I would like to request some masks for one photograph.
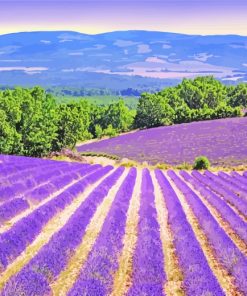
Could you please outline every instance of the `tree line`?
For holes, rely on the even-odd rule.
[[[40,87],[35,87],[31,89],[21,88],[9,89],[0,91],[0,153],[35,156],[44,156],[53,151],[59,151],[63,148],[74,148],[78,142],[94,138],[100,138],[104,136],[114,136],[119,133],[138,128],[147,128],[193,121],[242,116],[241,112],[247,105],[247,84],[240,84],[236,86],[226,86],[212,77],[198,77],[193,80],[185,79],[178,85],[174,87],[169,87],[155,94],[143,93],[138,102],[136,111],[129,109],[122,100],[103,106],[93,104],[86,100],[63,103],[58,104],[53,96]]]

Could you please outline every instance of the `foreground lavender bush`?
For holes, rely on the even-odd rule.
[[[5,288],[5,293],[12,293],[11,288],[13,285],[13,280],[18,288],[19,284],[22,288],[22,293],[29,293],[30,286],[30,282],[32,283],[32,289],[38,291],[39,296],[46,294],[40,294],[44,291],[49,290],[49,286],[48,283],[52,282],[66,266],[67,262],[74,252],[75,248],[79,245],[85,232],[85,229],[97,208],[98,204],[103,200],[111,188],[123,172],[124,168],[119,168],[103,181],[98,188],[95,189],[81,205],[71,217],[68,222],[59,232],[55,233],[49,242],[40,251],[22,271],[13,278]],[[30,280],[28,285],[24,286],[22,278],[27,275]],[[47,286],[45,290],[43,286],[47,282]],[[29,272],[34,276],[30,277]]]
[[[179,262],[184,278],[184,284],[187,295],[224,295],[224,294],[210,268],[200,246],[190,225],[187,220],[184,212],[176,194],[165,176],[157,169],[155,173],[162,190],[165,201],[168,211],[168,219],[174,238],[174,242]]]
[[[128,293],[128,296],[141,295],[163,295],[163,288],[166,277],[164,269],[164,259],[161,240],[160,238],[159,227],[157,220],[157,214],[154,203],[154,188],[150,174],[148,170],[144,168],[143,172],[141,190],[141,204],[139,213],[138,234],[137,246],[136,247],[133,259],[133,284]]]
[[[101,232],[83,268],[77,281],[71,290],[68,295],[73,296],[86,294],[90,295],[109,295],[110,293],[113,280],[112,276],[118,267],[118,256],[123,246],[122,240],[123,238],[125,227],[126,217],[130,199],[132,195],[136,178],[136,169],[132,168],[119,190],[112,205],[111,209],[105,221]]]
[[[247,241],[247,225],[245,220],[247,175],[234,172],[226,175],[223,171],[218,174],[180,171],[178,174],[171,170],[166,173],[156,169],[154,176],[158,182],[153,183],[149,170],[143,168],[140,194],[136,168],[128,169],[121,167],[115,169],[111,166],[92,165],[0,155],[0,296],[50,296],[63,287],[63,275],[69,282],[67,296],[107,296],[120,285],[127,296],[160,296],[165,294],[180,295],[181,289],[188,295],[196,296],[225,295],[223,289],[230,295],[247,295],[247,267],[244,245]],[[157,220],[157,208],[159,201],[163,196],[168,221]],[[165,235],[168,226],[172,240],[166,241],[168,249],[163,250],[161,233]],[[222,268],[232,277],[234,288],[224,279],[225,275]],[[222,218],[215,218],[211,214],[212,206]],[[191,220],[186,210],[188,205],[195,217]],[[213,258],[205,252],[205,239],[207,243],[206,249],[212,251]],[[220,269],[216,272],[215,264],[211,260],[220,262]],[[127,252],[127,266],[121,256]],[[176,268],[171,271],[170,266],[179,266],[177,275]],[[131,250],[122,249],[131,243]],[[74,261],[81,254],[83,261]],[[118,276],[127,281],[120,284]],[[198,226],[204,234],[204,238],[198,232]],[[136,238],[132,240],[132,233],[125,233],[131,230]],[[132,225],[132,214],[137,214]],[[167,255],[174,251],[171,258]],[[127,276],[121,277],[121,271]],[[123,183],[118,184],[119,177]],[[107,193],[112,189],[110,197]],[[125,178],[120,177],[124,173]]]
[[[201,227],[205,233],[221,264],[227,269],[228,273],[234,277],[235,283],[241,292],[245,295],[247,294],[247,261],[246,257],[242,254],[232,241],[218,224],[209,211],[195,193],[189,188],[187,184],[182,181],[173,171],[169,171],[170,176],[184,195],[194,214],[197,218]]]
[[[224,201],[217,195],[211,191],[204,185],[198,181],[199,180],[191,176],[186,172],[181,170],[180,174],[184,179],[186,181],[193,185],[195,189],[197,189],[202,195],[219,213],[223,219],[229,223],[229,224],[239,237],[243,239],[247,245],[247,223],[242,220],[227,204],[225,201]]]
[[[0,266],[4,269],[26,248],[26,245],[31,243],[40,232],[45,224],[57,213],[63,209],[66,206],[71,203],[74,198],[81,192],[83,192],[85,188],[88,184],[93,183],[97,180],[103,176],[113,168],[109,166],[101,169],[70,187],[66,192],[63,192],[53,199],[47,203],[32,212],[31,214],[17,222],[11,229],[4,233],[0,235]]]

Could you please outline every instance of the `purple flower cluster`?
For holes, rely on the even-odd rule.
[[[120,167],[103,181],[87,198],[80,206],[62,229],[53,235],[51,239],[29,263],[15,276],[8,282],[4,289],[5,293],[14,293],[11,289],[19,283],[22,285],[22,294],[29,295],[30,289],[36,291],[36,295],[40,296],[49,289],[48,283],[52,282],[66,266],[71,255],[74,253],[75,249],[81,242],[87,226],[101,201],[105,198],[110,189],[117,181],[125,169]],[[105,174],[111,167],[102,168]],[[26,281],[26,277],[28,277],[29,281]],[[94,176],[94,183],[96,180]]]
[[[157,213],[155,207],[154,189],[150,173],[147,169],[144,169],[142,177],[141,194],[141,204],[139,212],[138,235],[137,243],[133,258],[133,266],[132,285],[128,292],[127,296],[142,295],[163,295],[163,289],[166,279],[166,275],[164,269],[164,258],[160,236],[159,225],[157,219]]]
[[[0,235],[0,265],[2,269],[5,269],[21,252],[25,250],[26,246],[32,242],[42,230],[42,229],[48,221],[60,211],[61,211],[68,205],[90,184],[94,183],[112,169],[112,166],[107,166],[87,176],[82,180],[76,183],[50,201],[35,210],[30,214],[13,225],[12,228]]]
[[[227,202],[235,207],[240,212],[247,217],[247,206],[246,202],[241,199],[235,194],[229,190],[224,186],[224,187],[219,183],[217,181],[217,176],[209,178],[207,175],[202,175],[197,171],[192,171],[192,175],[205,185],[208,187],[213,191],[218,194]]]
[[[208,176],[210,178],[219,184],[219,186],[226,188],[232,192],[236,195],[236,198],[239,197],[243,199],[246,203],[247,196],[247,192],[246,192],[233,182],[231,177],[226,174],[222,172],[219,172],[217,176],[211,172],[209,171],[205,171],[204,175]]]
[[[187,295],[215,295],[219,296],[224,294],[220,286],[210,268],[203,252],[200,246],[190,225],[187,220],[184,212],[176,194],[167,179],[160,170],[156,170],[155,173],[163,194],[168,212],[168,220],[174,239],[175,248],[179,263],[181,269],[184,277],[184,287]]]
[[[29,208],[29,205],[27,201],[22,198],[16,198],[2,205],[0,205],[0,226],[5,222],[12,218],[13,217],[17,214]]]
[[[83,268],[77,281],[68,294],[69,296],[84,295],[109,295],[110,293],[113,282],[112,276],[118,267],[118,254],[120,253],[123,246],[122,241],[124,235],[127,212],[134,188],[136,177],[136,169],[132,168],[116,194],[114,201],[100,233],[90,254]]]
[[[173,180],[178,188],[184,195],[189,205],[197,219],[201,228],[204,232],[218,259],[221,264],[225,267],[229,274],[233,276],[235,280],[235,283],[239,290],[245,295],[247,294],[247,261],[246,257],[242,254],[236,246],[223,230],[198,197],[188,186],[188,185],[179,178],[174,171],[168,171],[169,175]]]
[[[193,177],[186,172],[184,171],[180,171],[180,175],[184,178],[185,181],[190,183],[194,188],[198,190],[201,194],[218,212],[225,221],[228,222],[232,229],[238,234],[240,238],[242,238],[245,242],[247,245],[247,223],[242,220],[227,204],[226,202],[221,199],[221,198],[211,191],[204,185],[197,179]]]
[[[246,200],[247,200],[247,181],[245,185],[242,181],[241,181],[236,178],[229,175],[224,172],[220,171],[219,173],[218,171],[218,176],[224,180],[227,184],[229,182],[232,186],[233,189],[236,194]]]
[[[246,178],[242,175],[241,175],[237,172],[236,171],[232,171],[231,174],[231,175],[233,178],[235,180],[239,182],[239,187],[241,183],[241,186],[244,186],[245,189],[247,186],[247,178]]]
[[[161,162],[176,165],[184,162],[193,163],[195,158],[201,155],[206,155],[213,165],[239,165],[247,161],[247,117],[242,118],[235,118],[196,122],[163,127],[154,128],[135,132],[104,140],[84,145],[78,147],[79,152],[89,151],[94,152],[98,152],[111,154],[129,158],[141,162],[146,161],[152,164]]]
[[[1,178],[2,185],[0,189],[0,203],[3,203],[4,201],[12,199],[16,197],[24,196],[26,192],[43,183],[48,183],[51,177],[66,173],[72,169],[77,169],[73,167],[69,168],[63,164],[59,164],[55,167],[51,166],[43,166],[36,168],[29,169],[26,171],[21,170],[16,173],[9,176],[5,176],[5,178]]]
[[[27,181],[23,183],[22,190],[23,190],[22,194],[16,189],[20,188],[14,184],[10,187],[14,195],[13,194],[12,199],[9,195],[8,201],[0,205],[0,225],[7,221],[28,208],[31,200],[33,203],[37,203],[46,198],[51,194],[62,188],[67,185],[72,181],[77,179],[81,177],[95,169],[96,169],[100,166],[93,166],[88,169],[87,170],[88,166],[84,166],[78,170],[77,166],[76,168],[72,167],[69,169],[72,171],[64,170],[66,171],[56,169],[56,174],[54,177],[54,169],[45,173],[38,175],[34,176],[32,188],[28,189],[29,182]],[[44,179],[44,174],[46,174],[46,179]],[[78,174],[74,172],[76,170]],[[22,196],[19,199],[18,196]]]

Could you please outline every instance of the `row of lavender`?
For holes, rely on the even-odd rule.
[[[29,203],[35,201],[34,209],[16,221],[10,229],[0,232],[0,272],[4,274],[10,266],[40,234],[49,221],[69,205],[92,184],[100,181],[99,185],[92,191],[71,216],[68,222],[52,236],[23,268],[12,276],[4,285],[0,286],[0,295],[52,295],[51,287],[61,272],[67,268],[70,260],[84,237],[86,229],[97,209],[123,173],[125,168],[114,169],[110,166],[106,167],[48,162],[39,160],[16,165],[16,169],[0,177],[0,182],[12,188],[21,180],[23,184],[34,176],[33,185],[3,200],[2,207],[21,198]],[[234,231],[237,236],[247,245],[246,209],[247,185],[247,174],[240,175],[234,172],[230,175],[220,172],[217,176],[209,172],[203,174],[196,172],[189,173],[182,170],[179,174],[168,170],[168,178],[161,170],[155,170],[155,176],[161,189],[168,212],[168,220],[174,240],[173,241],[179,265],[183,275],[183,289],[187,295],[225,295],[215,275],[210,266],[176,193],[171,184],[171,180],[184,197],[199,223],[220,263],[234,279],[234,284],[243,295],[247,293],[247,261],[244,255],[227,235],[192,188],[196,189],[218,212]],[[78,272],[77,280],[68,292],[69,296],[82,295],[110,295],[112,290],[114,275],[118,269],[118,260],[122,250],[128,209],[134,194],[137,170],[132,167],[118,190],[102,228],[85,263]],[[128,295],[165,295],[164,287],[167,282],[164,251],[162,246],[154,199],[154,186],[149,170],[143,169],[142,176],[139,215],[139,221],[137,229],[137,239],[133,254],[131,283],[128,287]],[[43,191],[35,196],[36,191],[44,185],[49,186],[54,183],[56,184],[54,191]],[[1,162],[1,166],[10,168],[15,166],[16,161]],[[13,206],[12,217],[18,217],[23,210]],[[60,192],[49,200],[48,196],[55,192]],[[47,173],[47,180],[42,179],[42,175]],[[43,182],[38,183],[39,177]]]

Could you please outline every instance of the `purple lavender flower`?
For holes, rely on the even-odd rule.
[[[200,246],[190,225],[187,220],[184,212],[176,194],[167,179],[160,170],[156,170],[155,173],[162,190],[165,201],[168,211],[168,221],[171,228],[174,239],[175,248],[179,263],[181,269],[184,277],[184,285],[187,295],[205,295],[210,294],[219,296],[224,294],[217,280],[211,270],[208,264],[204,254]]]
[[[175,172],[169,171],[169,175],[173,180],[176,184],[179,189],[184,195],[187,201],[198,221],[207,238],[215,252],[217,258],[220,262],[235,279],[235,283],[238,288],[244,295],[247,294],[247,261],[246,257],[242,254],[232,241],[223,230],[198,197],[188,186],[185,182],[184,182],[177,176]]]
[[[116,270],[118,266],[117,260],[123,246],[122,241],[124,235],[127,211],[135,183],[136,177],[136,169],[132,168],[119,189],[114,200],[111,208],[100,233],[90,254],[82,269],[78,280],[68,294],[70,296],[81,295],[85,294],[90,295],[109,295],[110,293],[113,280],[112,276]]]
[[[162,243],[160,237],[159,225],[157,221],[157,214],[154,202],[154,188],[150,174],[148,170],[144,168],[143,172],[141,190],[141,204],[139,213],[138,234],[137,245],[134,253],[133,262],[133,267],[132,286],[129,290],[127,296],[142,295],[163,295],[163,289],[166,279],[166,275],[164,269],[164,259],[162,247]]]

